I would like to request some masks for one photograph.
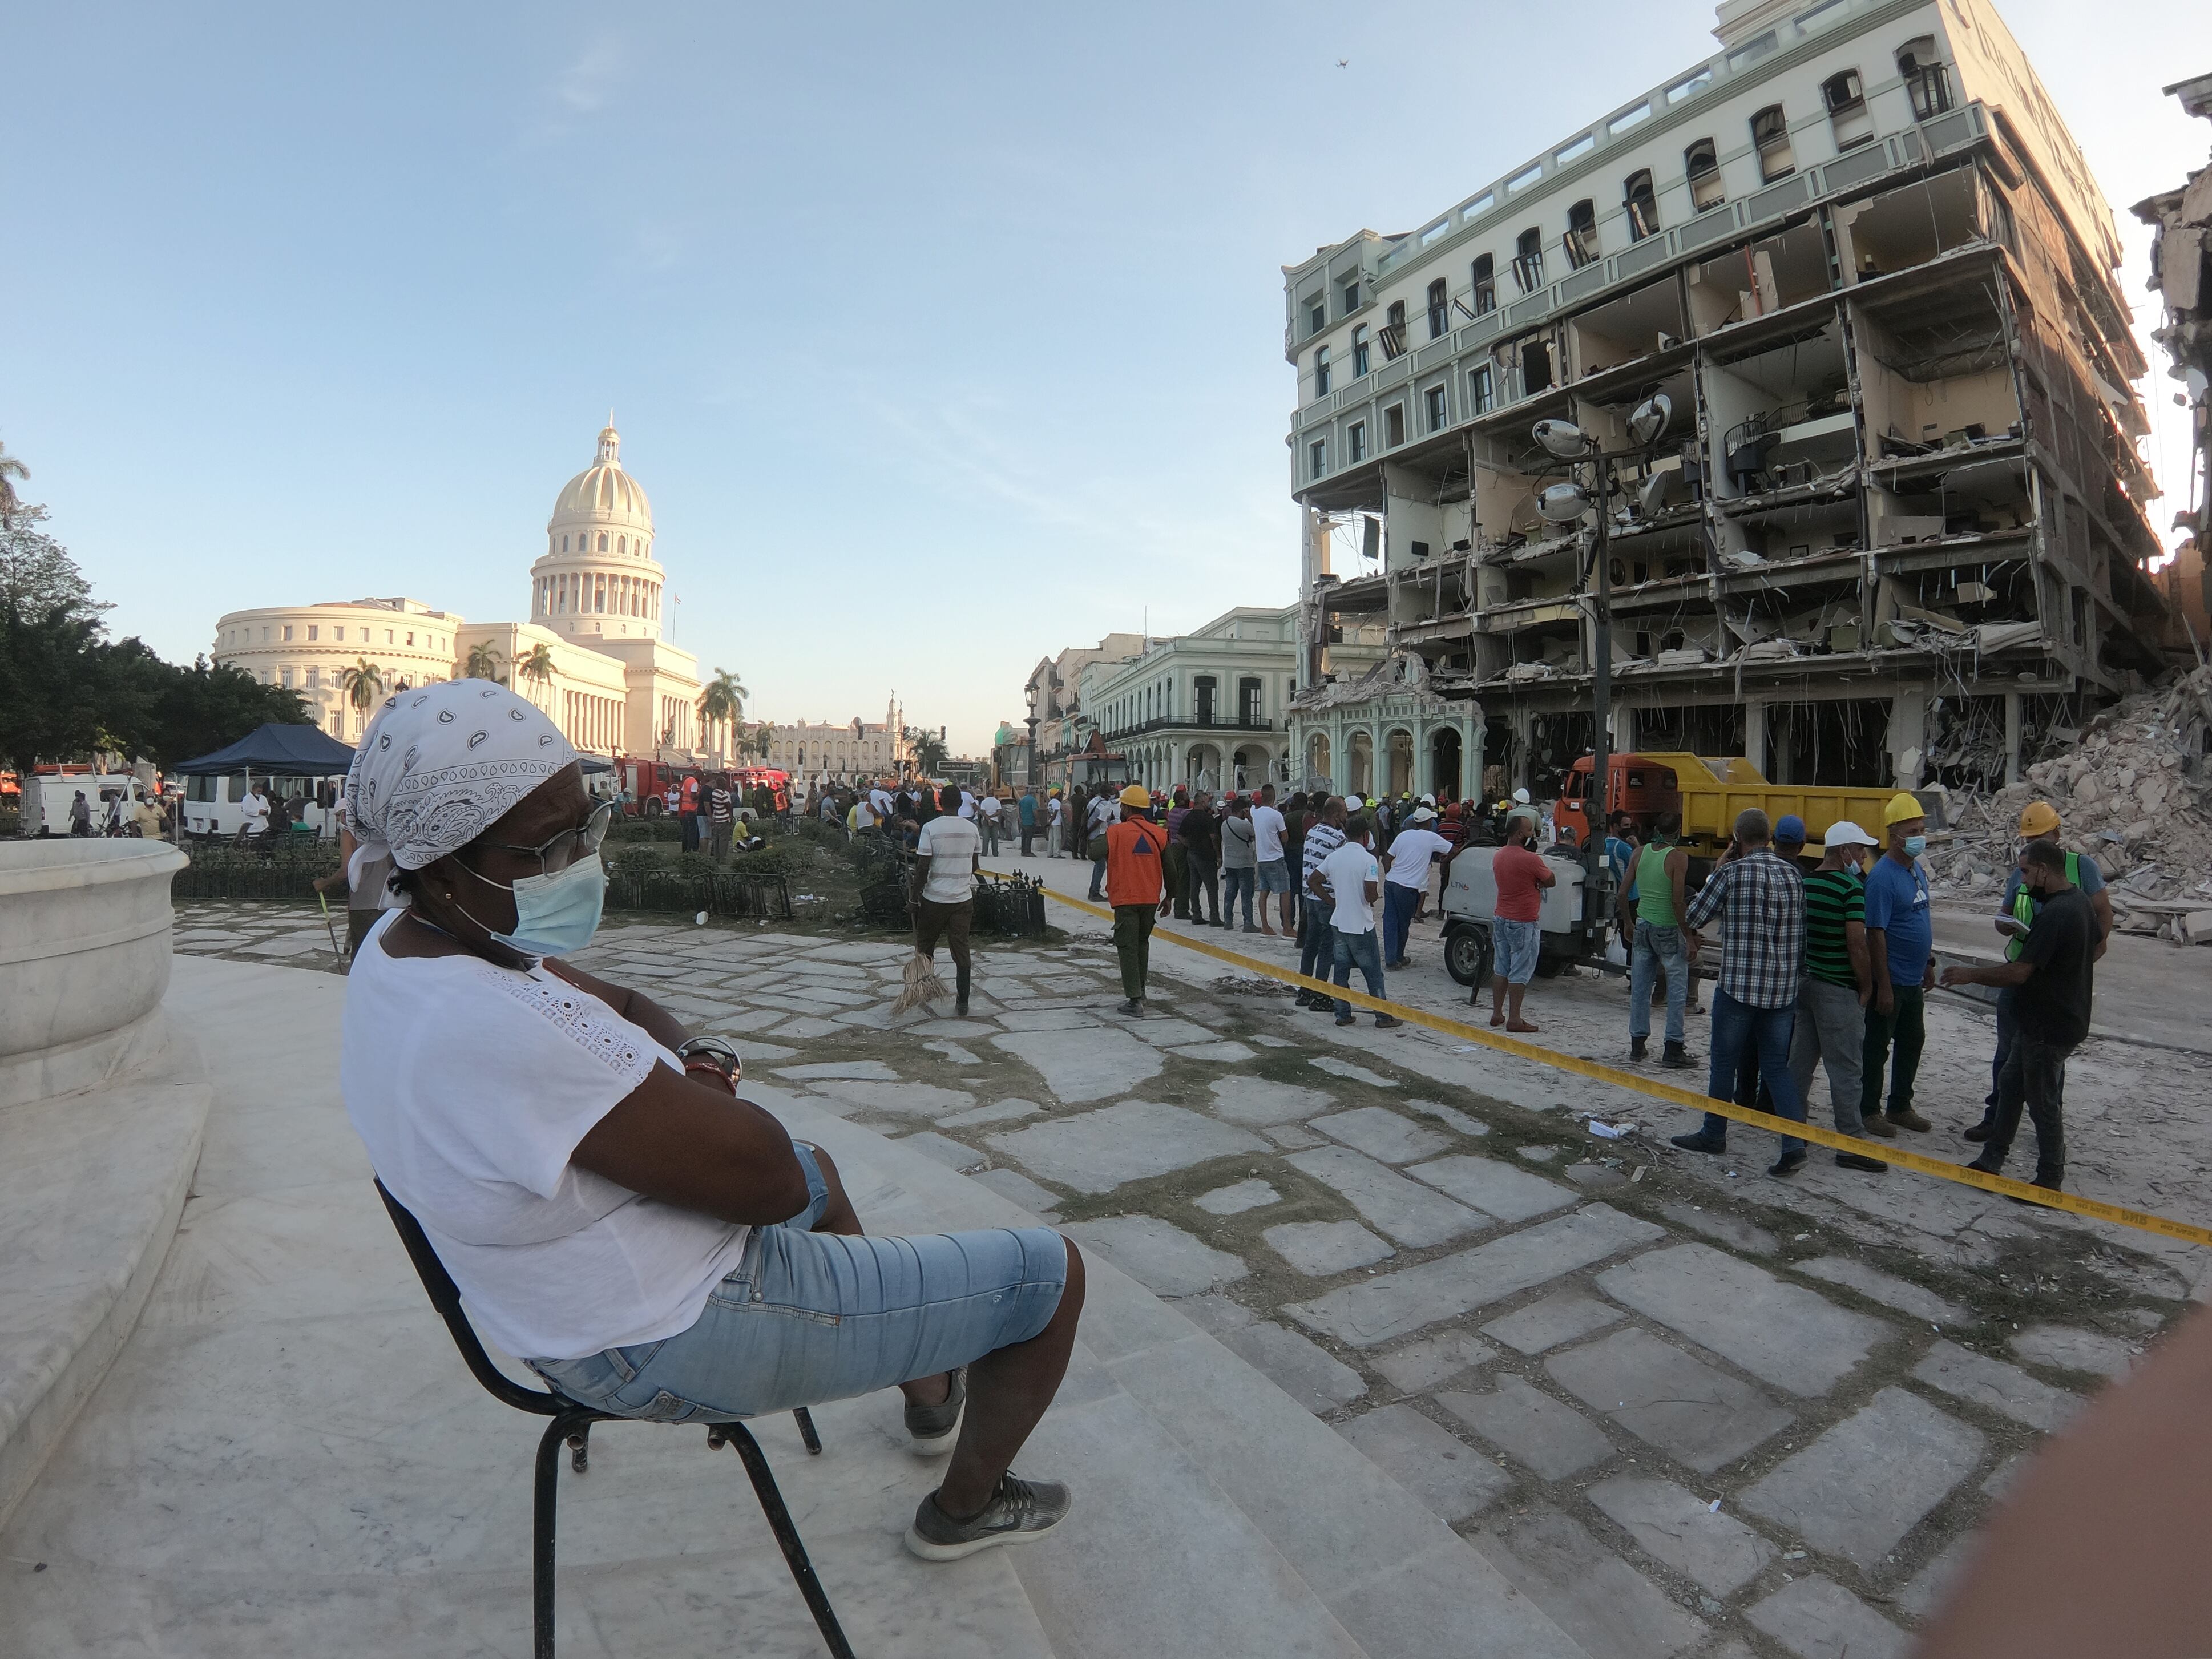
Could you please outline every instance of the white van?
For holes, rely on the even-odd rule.
[[[70,835],[70,810],[76,792],[82,791],[89,802],[94,834],[102,833],[108,800],[118,797],[127,801],[137,781],[132,775],[97,773],[88,767],[56,772],[41,769],[21,779],[20,833],[27,836]]]
[[[245,818],[241,803],[246,792],[246,773],[220,775],[199,775],[185,776],[180,817],[183,835],[229,838],[237,833]],[[321,779],[255,774],[252,780],[270,801],[305,799],[299,820],[321,838],[334,839],[337,833],[335,808],[343,776]]]

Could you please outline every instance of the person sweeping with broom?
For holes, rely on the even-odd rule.
[[[959,791],[950,785],[939,794],[940,813],[921,825],[909,884],[911,908],[915,917],[915,953],[906,966],[904,987],[892,1010],[898,1014],[945,996],[945,988],[933,967],[933,951],[940,936],[946,940],[956,969],[957,1015],[968,1014],[971,985],[970,932],[974,908],[974,878],[980,866],[981,835],[974,820],[958,816]]]

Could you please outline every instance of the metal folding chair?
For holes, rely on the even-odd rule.
[[[558,1456],[564,1443],[570,1453],[573,1473],[587,1472],[589,1427],[596,1422],[631,1419],[576,1402],[557,1393],[521,1386],[494,1366],[463,1310],[459,1292],[415,1217],[378,1180],[374,1183],[425,1289],[474,1378],[501,1404],[550,1419],[538,1444],[535,1466],[532,1556],[534,1659],[555,1659],[556,1551]],[[762,1450],[740,1419],[706,1424],[709,1449],[730,1445],[737,1450],[793,1578],[834,1659],[854,1658]],[[818,1455],[822,1445],[808,1411],[801,1407],[793,1413],[809,1455]]]

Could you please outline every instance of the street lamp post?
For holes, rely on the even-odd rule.
[[[1039,720],[1037,713],[1037,687],[1033,678],[1025,688],[1025,696],[1029,712],[1026,718],[1029,738],[1026,770],[1026,784],[1033,789],[1037,781],[1037,756],[1036,746]]]
[[[1626,422],[1634,446],[1613,452],[1601,449],[1596,440],[1565,421],[1538,422],[1531,434],[1547,453],[1577,468],[1589,468],[1589,485],[1574,478],[1547,487],[1539,496],[1539,510],[1548,521],[1573,524],[1595,509],[1595,521],[1591,538],[1593,571],[1592,615],[1593,768],[1585,802],[1585,901],[1582,921],[1583,954],[1595,955],[1601,917],[1609,911],[1609,865],[1605,851],[1610,817],[1610,590],[1609,531],[1611,502],[1617,488],[1616,464],[1622,459],[1648,460],[1671,418],[1671,401],[1662,392],[1640,404]]]

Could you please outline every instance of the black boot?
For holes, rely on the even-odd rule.
[[[969,964],[956,964],[957,994],[956,1011],[957,1016],[964,1017],[969,1013],[972,969]]]
[[[1630,1057],[1632,1062],[1641,1062],[1647,1058],[1648,1036],[1632,1036],[1632,1050]]]
[[[1667,1067],[1677,1069],[1687,1068],[1694,1063],[1683,1044],[1669,1042],[1665,1044],[1661,1063]]]

